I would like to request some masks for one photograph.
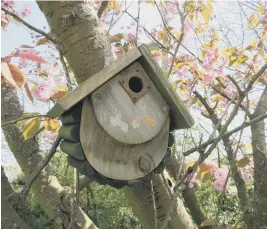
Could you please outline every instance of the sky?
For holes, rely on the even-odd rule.
[[[24,44],[27,45],[34,45],[34,44],[28,29],[24,26],[18,25],[11,23],[6,29],[1,31],[1,56],[3,57],[9,54],[17,48]],[[240,16],[236,13],[237,5],[237,1],[218,1],[214,7],[214,11],[217,18],[211,23],[216,23],[216,20],[221,20],[231,29],[230,34],[232,33],[231,42],[239,42],[236,34],[240,36],[240,26],[236,19]],[[27,2],[21,1],[16,3],[18,9],[23,9],[27,3],[32,12],[25,20],[34,26],[47,32],[49,31],[48,25],[43,15],[37,5],[34,1],[29,1]],[[145,25],[148,30],[162,24],[161,19],[155,7],[150,4],[143,4],[140,11],[141,19],[141,24]],[[12,177],[12,176],[20,171],[16,162],[6,143],[2,133],[1,136],[1,147],[2,151],[1,158],[1,162],[4,166],[9,168],[6,172],[8,176]],[[27,99],[23,93],[18,93],[25,106],[25,111],[31,112],[38,111],[46,114],[48,108],[43,106],[43,102],[36,102],[33,104],[27,101]],[[120,32],[127,34],[129,31],[126,26],[130,25],[131,19],[129,16],[125,15],[121,19],[114,27],[111,32],[112,35]],[[137,16],[137,5],[135,1],[129,9],[129,12],[136,16]],[[200,120],[203,126],[207,126],[211,131],[210,122],[202,118]],[[193,50],[195,49],[195,44],[192,39],[190,42],[186,43],[187,47]],[[243,120],[238,115],[233,126],[238,126]],[[179,28],[179,21],[173,20],[172,25]],[[249,35],[250,31],[246,31],[248,36],[244,43],[250,43]],[[141,42],[147,42],[149,41],[144,35],[140,41]],[[199,120],[200,116],[201,115],[193,113],[195,120]],[[43,144],[43,149],[49,149],[49,144]],[[249,137],[249,130],[245,135]],[[176,135],[179,136],[179,131]]]

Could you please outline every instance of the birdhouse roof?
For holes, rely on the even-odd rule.
[[[175,128],[177,129],[190,128],[194,123],[193,119],[188,110],[168,82],[164,75],[164,73],[160,67],[154,59],[149,49],[144,45],[142,45],[137,48],[135,48],[126,53],[122,56],[117,59],[85,81],[76,88],[70,93],[59,100],[56,104],[47,114],[49,117],[54,118],[61,116],[61,115],[87,96],[111,79],[134,62],[138,61],[146,72],[170,108],[172,119],[174,120]]]

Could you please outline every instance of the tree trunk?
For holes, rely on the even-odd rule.
[[[56,38],[59,46],[71,67],[74,73],[78,83],[80,83],[105,67],[113,60],[110,43],[90,2],[74,2],[70,1],[58,2],[44,2],[38,2],[38,4],[45,15],[52,32]],[[133,203],[133,209],[141,224],[147,229],[155,227],[152,222],[154,215],[151,201],[146,196],[150,192],[144,188],[134,188],[136,189],[125,188],[126,197]],[[194,228],[193,224],[182,202],[178,199],[170,225],[174,228],[185,229]],[[159,176],[154,179],[154,185],[159,194],[160,199],[157,205],[161,205],[161,209],[158,209],[160,216],[166,214],[169,209],[171,198],[167,191],[168,187],[166,187],[160,176]],[[141,203],[143,204],[135,204],[135,202]]]
[[[267,153],[266,146],[265,125],[264,120],[251,125],[252,141],[253,154],[254,164],[254,196],[252,209],[249,209],[248,219],[249,217],[248,223],[249,229],[267,229],[267,181],[266,177],[267,173]],[[253,119],[257,117],[266,113],[267,111],[267,86],[263,92],[252,117]]]
[[[67,228],[70,220],[70,214],[69,209],[71,209],[70,204],[70,197],[68,193],[59,183],[56,177],[52,175],[48,165],[37,178],[33,184],[32,188],[43,209],[50,219],[54,220],[58,226],[58,228]],[[32,138],[25,141],[21,131],[16,125],[6,125],[8,126],[2,127],[5,138],[9,146],[22,170],[26,178],[33,172],[36,166],[43,158],[43,157],[39,149],[38,143]],[[23,108],[20,103],[15,89],[1,85],[1,105],[2,109],[1,118],[2,123],[17,119],[21,117],[23,113]],[[77,222],[84,227],[76,226],[76,228],[95,228],[91,221],[79,207],[77,213]]]
[[[37,219],[32,213],[30,209],[27,205],[27,202],[23,199],[19,199],[19,198],[18,194],[14,192],[5,174],[3,167],[1,165],[1,189],[2,189],[1,193],[2,203],[5,206],[13,208],[12,212],[15,211],[15,213],[24,221],[24,225],[26,223],[28,227],[38,229],[42,229],[39,225],[37,221]],[[8,215],[7,214],[7,219],[9,219]]]
[[[30,229],[30,228],[25,222],[18,214],[7,200],[8,195],[14,193],[13,189],[9,183],[2,166],[1,167],[1,206],[2,210],[1,219],[1,228],[6,229]]]

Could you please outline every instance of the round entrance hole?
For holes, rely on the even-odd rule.
[[[143,84],[141,79],[138,77],[134,76],[130,78],[129,83],[129,87],[133,92],[137,93],[141,92],[142,88],[143,88]]]

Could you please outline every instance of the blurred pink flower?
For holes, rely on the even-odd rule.
[[[192,80],[193,79],[193,75],[188,66],[184,65],[180,70],[179,68],[177,72],[180,79]]]
[[[210,70],[212,68],[216,61],[218,56],[218,49],[208,48],[205,53],[205,56],[203,62],[203,66],[206,70]]]
[[[163,66],[164,68],[168,68],[170,65],[172,58],[170,57],[168,57],[164,59],[163,62]]]
[[[52,139],[56,137],[57,137],[58,133],[53,132],[51,131],[45,130],[44,133],[45,137],[51,138]]]
[[[45,101],[49,100],[52,95],[56,92],[56,84],[53,78],[54,77],[49,76],[47,81],[44,82],[40,84],[34,89],[33,93],[32,93],[35,98],[40,101]]]
[[[132,40],[133,38],[134,40],[135,35],[131,32],[129,33],[128,34],[128,38]]]
[[[189,22],[187,21],[185,24],[184,29],[184,33],[185,37],[190,31],[191,29],[191,26]]]
[[[193,188],[194,186],[194,184],[193,183],[189,183],[188,186],[188,188]]]
[[[160,51],[158,51],[154,53],[153,56],[156,61],[159,61],[161,56],[162,56],[162,52]]]
[[[3,0],[2,2],[1,0],[1,5],[5,7],[6,8],[12,8],[14,5],[14,1],[12,0]]]
[[[227,167],[222,167],[224,168],[218,168],[215,172],[214,174],[215,180],[213,183],[213,186],[216,190],[221,191],[222,191],[226,181],[228,175],[228,171],[229,172]]]
[[[175,2],[165,2],[166,8],[169,13],[173,13],[177,12],[177,7]]]
[[[28,4],[27,4],[24,9],[21,13],[21,16],[24,17],[29,16],[31,14],[31,10]]]
[[[223,183],[217,180],[215,180],[212,185],[213,185],[214,188],[218,191],[223,191],[225,181],[224,183]]]
[[[214,175],[215,179],[219,180],[223,180],[225,181],[227,177],[229,170],[228,172],[228,168],[224,167],[223,168],[219,168],[215,171]]]

